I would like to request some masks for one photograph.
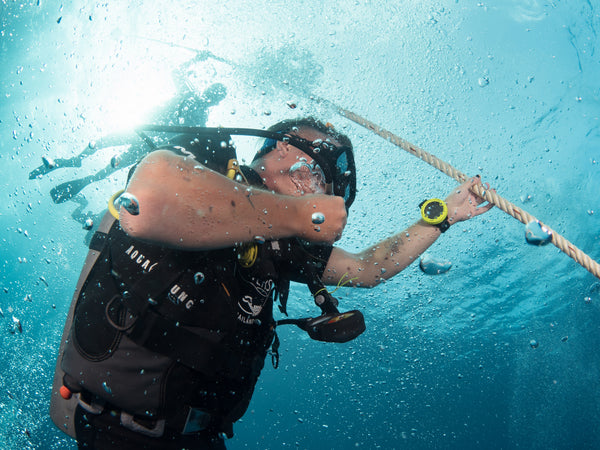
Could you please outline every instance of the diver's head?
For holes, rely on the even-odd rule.
[[[351,141],[348,137],[335,131],[332,125],[309,117],[282,121],[272,126],[267,130],[281,135],[281,140],[267,139],[253,159],[253,167],[266,175],[263,178],[268,187],[284,194],[299,195],[306,193],[329,193],[343,197],[347,208],[352,204],[356,191],[356,175]],[[293,192],[286,192],[291,186]],[[272,169],[270,175],[268,169]]]
[[[212,104],[212,106],[218,105],[222,100],[226,98],[227,93],[227,89],[223,84],[219,83],[214,83],[209,86],[205,90],[202,95],[203,99],[208,103]]]

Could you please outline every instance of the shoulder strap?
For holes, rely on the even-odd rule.
[[[233,353],[226,350],[222,343],[224,334],[205,329],[196,329],[192,330],[182,326],[174,320],[163,316],[156,309],[168,288],[183,272],[187,271],[189,260],[174,250],[167,250],[151,272],[147,272],[138,278],[129,282],[120,278],[117,266],[111,273],[122,287],[120,295],[112,300],[121,302],[129,311],[133,317],[130,323],[122,326],[113,325],[138,345],[167,357],[184,365],[212,377],[218,374],[225,373],[233,377],[247,370],[248,361]],[[110,235],[119,240],[118,235]]]
[[[321,276],[313,260],[313,258],[299,239],[288,239],[280,241],[275,241],[271,243],[271,247],[277,257],[284,261],[293,261],[294,268],[305,275],[306,284],[311,292],[317,305],[322,310],[323,314],[334,313],[338,313],[337,307],[338,301],[327,290],[321,278]],[[287,291],[286,296],[280,299],[281,304],[280,309],[283,313],[287,315],[286,311]]]

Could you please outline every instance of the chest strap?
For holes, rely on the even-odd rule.
[[[120,295],[116,295],[107,305],[107,317],[112,326],[123,332],[138,345],[162,355],[213,378],[220,374],[235,378],[248,373],[255,364],[254,360],[227,349],[223,343],[225,335],[210,329],[185,327],[172,319],[165,317],[156,310],[170,285],[184,272],[188,270],[186,258],[170,250],[165,254],[151,272],[146,272],[132,284],[127,280],[121,279],[118,268],[113,266],[112,275],[119,285],[123,286]],[[133,317],[123,325],[116,324],[110,318],[108,311],[114,302],[118,302],[125,306]],[[100,245],[105,245],[110,241],[99,234],[95,240]],[[125,233],[114,223],[111,235]]]

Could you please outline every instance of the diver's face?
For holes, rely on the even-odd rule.
[[[300,196],[308,194],[331,194],[331,185],[326,184],[325,177],[322,169],[312,157],[286,141],[279,141],[275,149],[256,162],[254,166],[263,179],[266,187],[280,194],[295,196]],[[318,140],[329,140],[328,136],[316,130],[307,127],[290,133],[311,142]],[[340,145],[335,140],[332,145]]]
[[[279,194],[297,196],[309,194],[332,194],[332,184],[326,184],[323,170],[312,157],[290,143],[286,141],[278,141],[276,147],[260,159],[251,164],[262,178],[267,188]],[[302,128],[289,134],[297,136],[310,142],[318,140],[326,141],[337,146],[341,144],[325,134],[311,128]]]
[[[291,193],[292,195],[317,194],[326,194],[326,189],[325,176],[319,165],[306,154],[293,147],[300,153],[295,156],[295,161],[288,169],[287,174],[282,173],[282,176],[287,176],[295,189]]]
[[[328,193],[328,188],[323,170],[312,157],[292,145],[288,145],[290,158],[287,163],[291,162],[287,174],[282,171],[282,176],[287,176],[293,187],[292,195],[298,196],[306,194],[324,194]],[[316,130],[308,128],[304,128],[293,134],[312,142],[318,140],[326,140],[330,138],[326,135]],[[332,142],[333,145],[338,145],[338,142]]]

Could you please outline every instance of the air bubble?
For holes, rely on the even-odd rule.
[[[205,276],[202,272],[198,272],[194,274],[194,281],[196,285],[198,285],[202,284],[205,278]]]
[[[531,195],[522,195],[521,194],[520,199],[522,203],[526,203],[532,200],[532,199]]]
[[[320,224],[324,223],[325,219],[325,215],[323,213],[319,212],[316,212],[312,214],[312,223],[315,224]]]
[[[449,261],[436,260],[427,254],[424,254],[420,260],[419,266],[422,271],[426,274],[431,275],[436,275],[445,273],[449,271],[453,264]]]
[[[552,232],[548,228],[544,226],[538,221],[532,221],[526,225],[525,236],[527,243],[538,246],[542,246],[546,245],[551,242],[552,238]]]
[[[108,385],[105,380],[102,384],[102,386],[106,393],[111,394],[112,394],[112,391],[109,385]]]
[[[20,333],[22,333],[22,325],[19,319],[14,316],[12,316],[12,324],[11,333],[14,334],[18,331]]]
[[[588,288],[587,295],[584,297],[585,303],[600,303],[600,282],[595,282],[597,283],[594,283]]]
[[[139,215],[139,202],[133,194],[125,193],[120,196],[118,201],[121,206],[127,210],[130,214],[135,215]]]

